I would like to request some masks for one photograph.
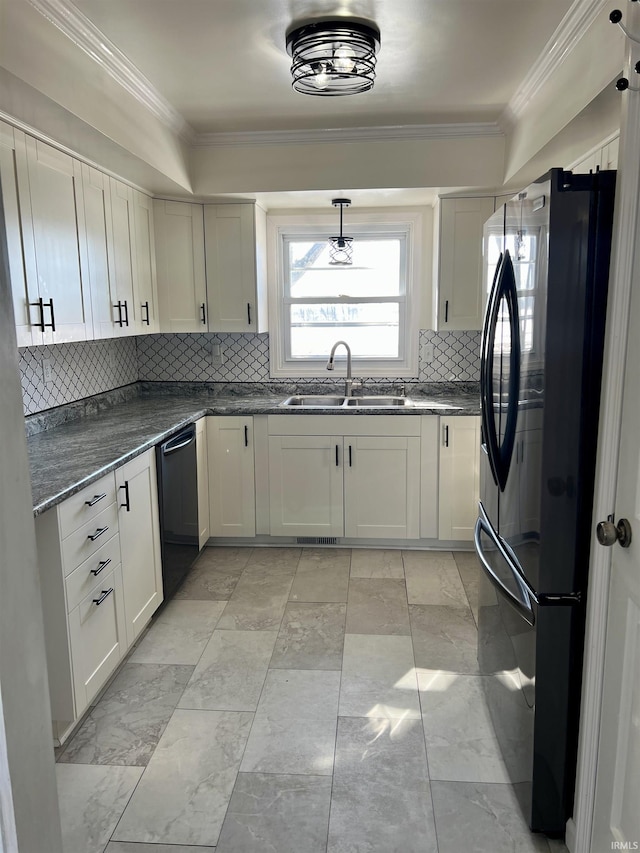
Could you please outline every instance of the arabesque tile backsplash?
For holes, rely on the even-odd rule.
[[[21,348],[19,358],[25,414],[30,414],[78,400],[139,381],[234,382],[280,382],[284,385],[323,381],[335,385],[336,376],[319,376],[317,380],[291,378],[272,380],[269,375],[269,334],[206,334],[156,334],[125,338]],[[422,329],[419,340],[419,375],[398,380],[394,377],[365,378],[367,383],[414,380],[421,382],[477,381],[479,376],[480,331],[439,333]],[[215,343],[221,347],[223,364],[213,365],[212,347]],[[44,358],[50,361],[51,381],[45,384],[43,365]],[[433,346],[433,359],[428,363],[429,345]]]

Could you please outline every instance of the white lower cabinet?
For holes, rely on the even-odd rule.
[[[198,520],[199,526],[198,534],[199,548],[203,548],[210,536],[210,512],[209,489],[208,450],[207,418],[201,418],[195,423],[196,435],[197,485]]]
[[[459,541],[472,540],[477,514],[479,491],[479,464],[480,418],[476,416],[440,417],[440,432],[441,436],[439,474],[439,539],[447,541]]]
[[[343,454],[342,436],[320,435],[269,435],[269,476],[270,534],[276,536],[296,536],[335,537],[344,535],[343,470],[342,465]]]
[[[122,567],[118,565],[100,579],[91,591],[69,614],[69,640],[73,657],[73,680],[78,714],[86,708],[118,664],[127,651],[122,574]]]
[[[116,483],[118,491],[119,524],[127,637],[129,645],[133,643],[163,600],[157,485],[155,461],[155,450],[151,449],[122,466],[116,472]]]
[[[207,417],[207,440],[210,514],[209,519],[209,534],[214,537],[254,537],[256,529],[253,417]]]
[[[154,451],[150,450],[97,481],[35,519],[54,739],[61,744],[113,672],[162,600],[162,590]]]
[[[270,534],[281,536],[296,536],[398,539],[412,539],[420,537],[420,418],[378,416],[369,418],[344,416],[336,417],[319,415],[300,418],[269,416],[269,458]]]

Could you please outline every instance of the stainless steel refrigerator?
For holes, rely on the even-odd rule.
[[[485,276],[488,296],[482,341],[481,382],[482,413],[481,498],[474,542],[485,580],[480,592],[478,660],[494,725],[507,771],[532,830],[561,835],[572,809],[578,732],[584,631],[604,335],[615,182],[614,171],[579,176],[555,168],[502,207],[487,221],[484,233]]]

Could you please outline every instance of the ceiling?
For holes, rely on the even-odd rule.
[[[431,204],[437,195],[499,186],[499,160],[533,100],[547,80],[575,74],[574,64],[564,61],[598,13],[598,40],[611,30],[603,7],[616,0],[0,0],[0,107],[30,127],[38,128],[71,150],[158,194],[256,198],[267,208],[326,207],[333,196],[349,196],[358,207]],[[305,96],[292,90],[285,34],[294,23],[338,16],[374,21],[382,32],[374,90],[347,98]],[[578,112],[552,96],[543,103],[551,115],[533,113],[525,132],[532,152],[551,138],[546,124],[557,134]],[[575,87],[577,104],[588,90],[592,99],[612,77],[601,80],[601,55]]]
[[[75,6],[121,51],[198,134],[208,133],[364,127],[460,122],[496,122],[571,6],[571,0],[342,0],[107,0],[75,0]],[[382,32],[375,89],[362,95],[340,98],[313,98],[292,91],[289,69],[290,61],[285,49],[285,32],[292,22],[337,14],[355,16],[375,21]]]

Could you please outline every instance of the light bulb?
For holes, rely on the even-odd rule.
[[[318,63],[315,68],[315,72],[313,80],[315,86],[319,89],[325,89],[329,85],[330,77],[327,72],[327,67],[325,63]]]
[[[350,73],[353,71],[355,64],[354,56],[350,48],[343,46],[335,50],[333,65],[338,72],[346,73]]]

